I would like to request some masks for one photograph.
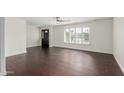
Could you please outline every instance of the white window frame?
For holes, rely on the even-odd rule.
[[[83,34],[88,34],[89,36],[87,37],[89,37],[87,41],[85,40],[83,40],[82,44],[85,45],[90,45],[91,41],[90,40],[90,27],[84,27],[83,30]],[[85,39],[85,38],[84,37],[84,39]]]
[[[82,45],[90,45],[90,27],[71,27],[71,28],[65,28],[65,30],[64,30],[64,43],[67,43],[67,44],[82,44]],[[80,39],[80,38],[78,38],[78,35],[77,35],[78,33],[76,32],[77,30],[76,29],[81,29],[80,31],[81,31],[82,34],[86,36],[82,36],[81,41],[79,43],[77,39]],[[72,32],[71,32],[71,29],[74,29],[75,30],[74,32],[75,32],[75,42],[72,42],[72,40],[71,37],[72,37],[72,35],[71,36]],[[70,34],[69,38],[70,38],[68,41],[68,42],[67,42],[67,38],[66,38],[66,31],[68,30]],[[88,40],[87,41],[83,37],[86,37],[87,34],[88,34]],[[77,38],[76,38],[77,37]]]

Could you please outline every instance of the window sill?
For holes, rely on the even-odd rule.
[[[80,44],[72,43],[68,43],[64,42],[64,44],[76,45],[78,45],[89,46],[91,45],[91,43],[89,44]]]

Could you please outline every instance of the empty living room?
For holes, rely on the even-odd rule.
[[[1,46],[0,53],[1,51],[0,60],[1,64],[0,71],[0,75],[13,76],[123,76],[124,70],[124,41],[123,43],[124,35],[124,17],[0,17],[0,45]]]
[[[1,0],[0,5],[0,92],[3,93],[124,93],[124,11],[123,13],[124,5],[124,0],[60,0]]]

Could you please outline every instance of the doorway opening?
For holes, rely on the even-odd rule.
[[[42,48],[49,48],[49,29],[45,29],[41,30],[42,43],[41,46],[42,44]]]

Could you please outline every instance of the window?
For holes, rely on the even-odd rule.
[[[86,44],[90,44],[89,37],[90,31],[88,26],[87,28],[83,28],[83,42],[81,43]]]
[[[89,40],[89,36],[90,32],[89,27],[82,28],[80,27],[78,28],[73,28],[65,29],[64,34],[64,42],[66,43],[79,44],[90,44]]]

